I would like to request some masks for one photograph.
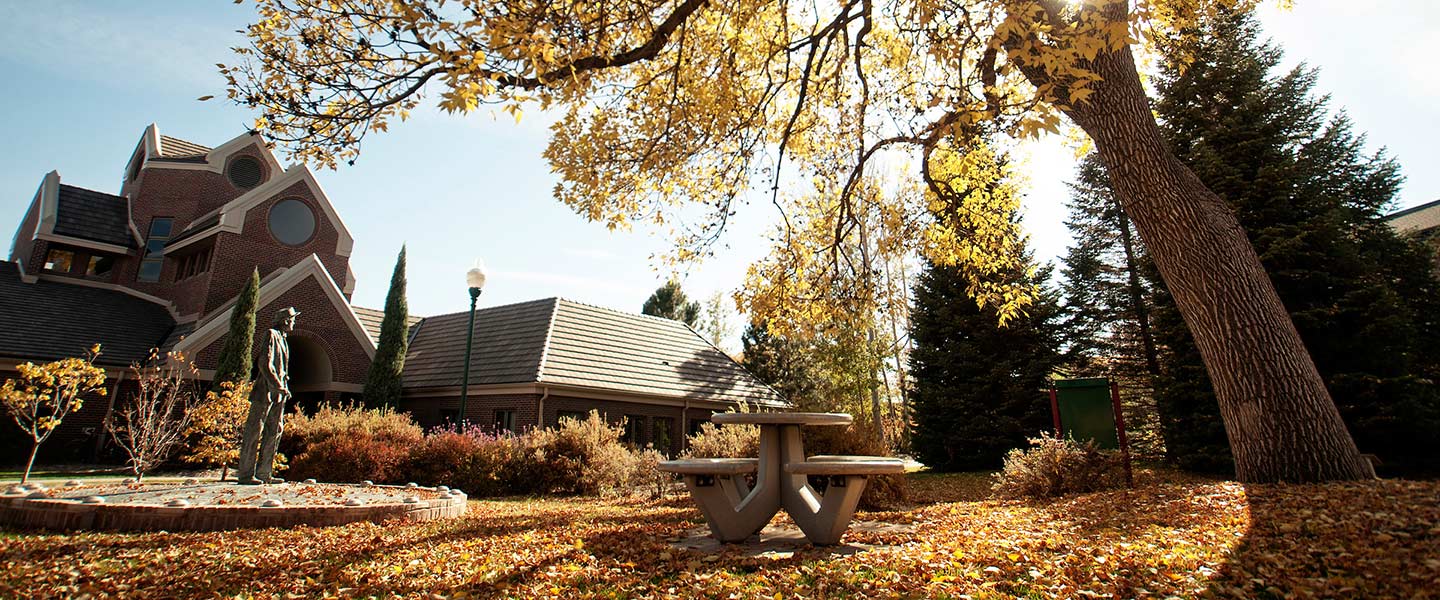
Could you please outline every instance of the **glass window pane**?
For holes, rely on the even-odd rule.
[[[114,257],[106,256],[91,256],[87,266],[86,273],[87,276],[98,277],[108,276],[112,271],[115,261]]]
[[[154,282],[159,280],[163,266],[163,261],[147,259],[142,262],[137,279],[141,281]]]
[[[153,239],[153,238],[146,241],[146,258],[157,258],[162,257],[166,242],[164,239]]]
[[[292,198],[280,201],[273,206],[269,213],[269,227],[272,234],[276,239],[285,244],[294,246],[303,244],[309,241],[315,230],[316,221],[314,214],[305,202]]]
[[[50,270],[61,272],[70,272],[74,259],[74,253],[66,250],[52,249],[49,250],[44,268]]]
[[[171,235],[173,223],[173,219],[166,217],[152,219],[150,228],[149,237],[153,238],[156,237],[167,238]]]

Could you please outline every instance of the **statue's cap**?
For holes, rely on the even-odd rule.
[[[297,316],[302,313],[293,307],[286,307],[286,308],[279,310],[276,315],[276,319],[283,319]]]

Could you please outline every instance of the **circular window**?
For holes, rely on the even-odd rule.
[[[295,246],[301,245],[310,240],[315,230],[316,219],[313,212],[306,203],[298,199],[292,198],[279,201],[270,209],[268,218],[270,231],[275,238],[285,244]]]
[[[227,176],[231,183],[239,188],[249,189],[258,185],[263,178],[263,168],[257,159],[247,156],[240,156],[231,161],[227,171]]]

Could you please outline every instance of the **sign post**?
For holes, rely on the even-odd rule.
[[[1133,487],[1133,474],[1118,385],[1107,378],[1055,379],[1050,390],[1052,413],[1058,437],[1070,437],[1078,441],[1093,440],[1099,448],[1120,450],[1123,458],[1127,485]]]

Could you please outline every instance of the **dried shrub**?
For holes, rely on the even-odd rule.
[[[1013,449],[1007,454],[1002,471],[996,475],[992,489],[998,497],[1018,499],[1036,499],[1057,497],[1065,494],[1097,491],[1119,487],[1123,484],[1123,464],[1118,454],[1099,449],[1091,439],[1083,443],[1042,434],[1039,438],[1029,438],[1030,449]]]
[[[611,426],[593,409],[584,420],[561,418],[557,429],[533,430],[522,436],[523,456],[533,459],[535,466],[543,467],[543,476],[536,481],[544,487],[535,491],[545,493],[595,495],[610,494],[631,488],[637,479],[640,467],[638,455],[619,441],[625,431],[623,425]]]
[[[877,439],[871,426],[857,423],[847,427],[805,427],[802,432],[807,455],[847,455],[892,457],[889,446]],[[889,510],[903,507],[908,501],[905,474],[889,474],[870,477],[859,503],[861,510]],[[811,485],[815,485],[824,478],[812,478]]]
[[[698,432],[688,438],[686,456],[696,458],[719,458],[756,457],[759,453],[759,427],[752,425],[734,425],[718,426],[709,422],[702,424]]]
[[[424,433],[407,415],[385,408],[366,410],[354,405],[346,406],[324,406],[313,416],[297,414],[289,418],[283,433],[281,448],[291,458],[289,476],[294,479],[314,478],[321,481],[350,482],[369,480],[379,483],[406,483],[406,467],[415,451],[424,444]]]

